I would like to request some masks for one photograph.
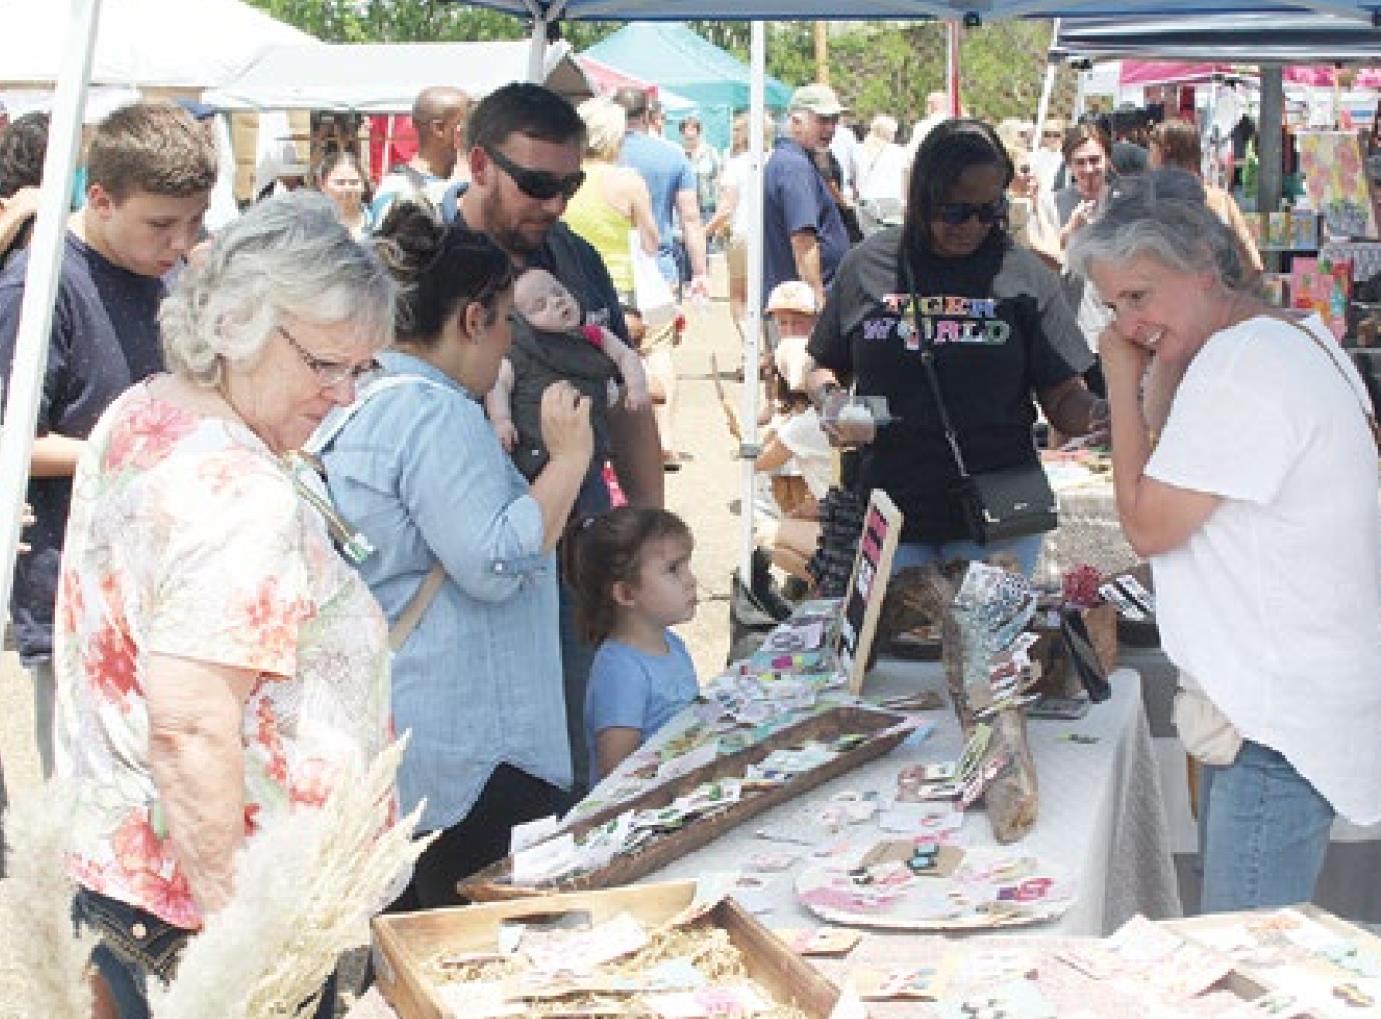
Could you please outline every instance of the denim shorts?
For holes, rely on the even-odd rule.
[[[74,921],[98,934],[100,939],[92,958],[116,1003],[120,1019],[149,1019],[146,983],[151,976],[168,983],[175,975],[180,954],[193,932],[176,926],[142,909],[83,888],[76,893],[72,909]]]

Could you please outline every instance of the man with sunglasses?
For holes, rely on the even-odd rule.
[[[381,224],[390,206],[399,198],[420,196],[438,206],[452,183],[452,175],[465,142],[465,119],[470,107],[470,98],[463,90],[448,86],[434,86],[422,90],[415,99],[411,113],[418,140],[418,151],[410,161],[394,167],[383,177],[370,208],[371,223]]]
[[[582,324],[604,326],[626,343],[629,338],[617,291],[598,252],[560,220],[567,203],[584,181],[585,126],[573,107],[557,94],[538,84],[512,83],[489,94],[474,107],[468,126],[470,184],[447,198],[441,212],[457,226],[488,235],[520,268],[535,267],[550,271],[574,295],[582,308]],[[609,408],[608,420],[614,463],[623,490],[633,505],[661,507],[663,498],[661,447],[652,410],[630,411],[621,406]],[[583,722],[584,693],[594,649],[576,638],[568,589],[561,585],[562,654],[576,791],[583,794],[588,767]],[[609,495],[602,479],[602,464],[592,463],[572,514],[575,519],[609,509]],[[515,345],[536,341],[526,323],[516,317],[511,320]]]

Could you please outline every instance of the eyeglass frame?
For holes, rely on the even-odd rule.
[[[350,365],[318,358],[308,350],[280,323],[274,327],[286,340],[308,369],[313,372],[322,389],[334,389],[349,380],[354,386],[383,370],[383,365],[375,358],[371,358],[365,365]]]
[[[538,201],[548,201],[559,196],[569,201],[584,183],[587,175],[582,168],[562,178],[548,171],[525,167],[515,162],[496,148],[485,144],[483,150],[512,180],[523,194]]]
[[[1005,219],[1009,211],[1009,204],[1005,196],[994,201],[985,203],[954,202],[937,204],[932,211],[931,219],[952,227],[963,226],[976,216],[983,225],[992,225]],[[954,217],[962,211],[962,218]]]

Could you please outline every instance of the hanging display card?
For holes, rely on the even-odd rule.
[[[880,489],[875,489],[871,495],[835,638],[834,650],[840,671],[847,676],[850,692],[856,696],[860,694],[891,572],[891,566],[902,527],[902,515],[888,495]]]
[[[1371,238],[1379,235],[1359,140],[1355,134],[1347,132],[1310,131],[1297,134],[1301,169],[1305,176],[1305,185],[1313,206],[1322,213],[1329,234],[1334,237]]]

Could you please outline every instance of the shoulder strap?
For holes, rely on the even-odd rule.
[[[911,328],[916,330],[917,341],[922,345],[921,359],[928,383],[940,417],[946,440],[948,444],[960,478],[968,478],[969,474],[960,448],[956,431],[952,423],[942,392],[937,370],[934,363],[934,342],[925,342],[920,320],[919,303],[914,282],[913,272],[903,238],[899,241],[898,256],[902,269],[912,314]]]
[[[1349,377],[1325,344],[1315,333],[1301,322],[1287,316],[1270,315],[1270,317],[1293,326],[1310,338],[1338,372],[1353,395],[1366,419],[1379,453],[1381,453],[1381,429],[1373,412],[1368,409],[1367,405]]]
[[[423,616],[444,582],[446,574],[443,564],[438,560],[433,565],[413,595],[389,630],[388,641],[390,649],[395,652],[402,647]]]

